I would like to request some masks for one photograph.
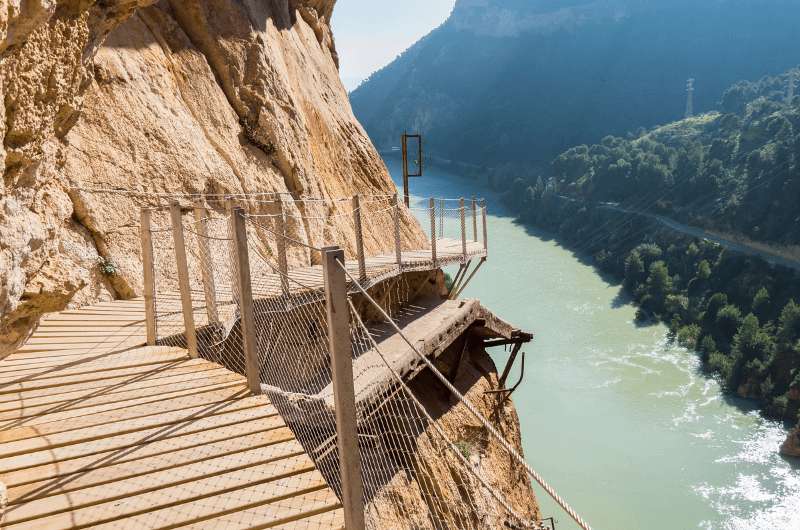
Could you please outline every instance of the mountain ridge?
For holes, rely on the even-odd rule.
[[[781,72],[800,61],[800,53],[793,44],[800,5],[782,0],[759,4],[748,0],[721,0],[697,6],[685,1],[668,3],[658,2],[585,1],[564,3],[487,0],[459,0],[449,19],[376,73],[350,94],[354,112],[380,150],[394,146],[404,129],[424,133],[430,155],[491,168],[509,166],[521,171],[544,164],[571,145],[596,142],[607,134],[617,134],[670,121],[685,113],[687,78],[696,78],[695,108],[700,113],[717,107],[719,93],[736,81]],[[526,21],[540,21],[549,16],[558,29],[546,32],[517,30]],[[504,16],[492,12],[499,5]],[[490,36],[498,31],[512,36]],[[579,13],[570,19],[562,13]],[[775,49],[787,50],[777,57]]]

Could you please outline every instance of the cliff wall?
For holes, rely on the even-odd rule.
[[[328,198],[361,193],[392,193],[394,189],[384,165],[353,114],[338,74],[338,59],[329,24],[334,0],[163,0],[154,4],[152,0],[3,0],[0,6],[0,72],[4,102],[0,130],[4,139],[0,160],[4,178],[0,206],[0,357],[26,338],[43,313],[98,300],[132,297],[141,292],[138,211],[161,192],[210,194],[272,192]],[[409,215],[402,226],[405,239],[419,243],[421,232]],[[98,272],[98,258],[112,260],[118,273],[109,279]],[[80,191],[91,188],[139,191],[147,197]],[[367,233],[368,252],[381,247],[379,226]],[[331,235],[301,232],[296,235],[319,244]],[[336,234],[346,239],[353,229],[344,222]]]

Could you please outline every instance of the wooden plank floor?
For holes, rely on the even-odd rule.
[[[249,396],[244,378],[208,361],[190,358],[181,348],[143,346],[145,333],[142,300],[107,302],[47,316],[32,338],[16,352],[0,362],[0,480],[8,489],[8,506],[1,526],[12,530],[84,528],[343,528],[339,501],[265,396]],[[402,271],[427,270],[487,255],[481,243],[468,242],[466,257],[460,240],[438,240],[438,263],[432,263],[430,251],[404,251]],[[281,278],[266,266],[253,270],[253,288],[258,299],[281,294]],[[401,273],[393,254],[367,259],[368,278],[374,283]],[[290,270],[294,292],[323,287],[321,266]],[[437,322],[451,324],[465,320],[463,307],[450,304],[437,309]],[[159,310],[178,316],[179,297],[174,293],[158,293]],[[159,319],[159,336],[183,332],[181,318]],[[358,263],[349,260],[346,267],[355,277],[358,273]],[[194,293],[198,307],[204,307],[203,290]],[[218,285],[218,292],[226,298],[231,286]],[[435,332],[426,324],[423,335]]]
[[[342,513],[338,500],[266,397],[249,397],[244,378],[206,360],[189,358],[184,349],[144,346],[144,315],[142,301],[119,301],[49,315],[26,346],[0,362],[0,480],[8,489],[9,504],[1,526],[5,529],[128,528],[343,528]]]

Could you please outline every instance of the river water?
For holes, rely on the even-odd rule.
[[[777,451],[787,432],[781,424],[763,419],[744,404],[723,396],[718,385],[701,374],[696,354],[668,343],[665,326],[638,327],[633,323],[635,308],[625,301],[619,286],[610,283],[568,250],[539,233],[517,224],[489,194],[489,259],[462,296],[480,298],[486,306],[521,329],[535,333],[535,342],[525,347],[527,358],[524,380],[513,398],[520,417],[526,459],[598,530],[676,530],[689,529],[800,530],[800,462],[782,458]],[[419,206],[429,197],[469,197],[479,192],[473,183],[431,166],[423,178],[411,179],[412,202]],[[577,528],[537,486],[536,491],[545,516],[556,516],[558,530]],[[401,165],[391,157],[386,161],[397,183]],[[507,355],[500,349],[492,353],[499,366]]]

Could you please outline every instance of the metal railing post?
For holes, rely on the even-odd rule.
[[[352,197],[352,206],[354,221],[357,257],[359,272],[359,279],[362,283],[367,279],[365,258],[363,236],[360,195],[357,194]]]
[[[229,218],[230,258],[230,271],[233,277],[234,278],[230,278],[231,286],[231,295],[235,303],[240,298],[237,279],[238,275],[236,254],[237,250],[235,238],[235,228],[233,216],[233,212],[236,207],[236,203],[233,197],[227,196],[224,198],[225,210]]]
[[[473,233],[473,238],[474,242],[478,242],[478,233],[477,210],[477,199],[473,196],[471,204],[472,215]]]
[[[429,205],[430,212],[431,230],[431,251],[432,261],[435,267],[437,263],[437,251],[436,244],[437,240],[436,223],[436,216],[435,199],[430,198]]]
[[[216,295],[216,289],[211,263],[212,256],[210,252],[207,225],[207,211],[200,200],[196,200],[193,209],[195,224],[195,231],[197,234],[199,257],[208,319],[210,324],[219,322]]]
[[[152,219],[152,209],[144,208],[141,212],[140,234],[142,247],[143,273],[146,332],[146,338],[147,344],[151,346],[156,344],[157,338],[155,297],[155,282],[153,248],[151,227]]]
[[[396,192],[393,197],[394,208],[393,213],[395,247],[396,261],[398,268],[402,270],[402,247],[400,227],[401,212],[399,198]]]
[[[365,529],[364,500],[360,453],[358,445],[356,407],[352,363],[352,350],[350,330],[350,314],[347,298],[346,276],[343,269],[344,263],[344,252],[338,247],[325,247],[322,254],[328,325],[329,344],[334,394],[338,449],[340,460],[341,500],[344,510],[345,526],[346,530],[361,530]]]
[[[290,293],[290,288],[288,276],[289,272],[288,266],[287,249],[287,236],[286,221],[284,203],[282,197],[278,196],[278,203],[279,211],[276,220],[276,238],[279,270],[281,277],[281,287],[283,295],[288,301]]]
[[[193,312],[193,304],[191,296],[191,291],[182,219],[182,212],[181,207],[177,202],[173,202],[170,207],[171,218],[178,279],[187,346],[190,357],[198,358],[198,349]]]
[[[445,223],[446,203],[444,199],[439,199],[439,236],[443,238],[445,233]]]
[[[232,212],[232,222],[234,239],[236,248],[237,280],[239,295],[238,307],[241,319],[241,331],[243,342],[243,349],[245,364],[245,373],[250,391],[256,395],[261,394],[260,378],[260,363],[258,357],[253,298],[252,292],[246,222],[244,209],[236,207]]]
[[[466,226],[465,200],[463,197],[459,199],[459,211],[460,217],[461,231],[462,253],[465,262],[467,258],[467,249]]]
[[[486,200],[484,199],[480,202],[482,202],[482,221],[483,241],[484,251],[488,251],[488,241],[487,218],[487,211]]]

